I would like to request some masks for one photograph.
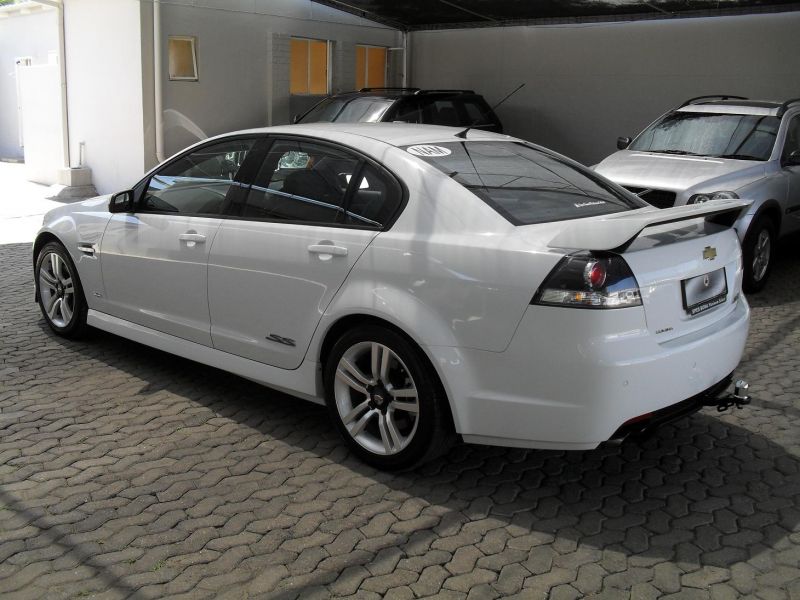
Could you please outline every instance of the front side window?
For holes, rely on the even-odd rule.
[[[767,161],[771,155],[781,120],[773,116],[730,114],[698,113],[677,111],[667,115],[640,134],[629,147],[630,150],[683,155],[693,155],[746,160]]]
[[[463,141],[411,146],[404,148],[410,153],[431,164],[468,189],[516,226],[604,215],[648,206],[645,202],[617,190],[590,172],[581,170],[548,153],[519,142],[507,142]]]
[[[800,151],[800,115],[793,117],[787,128],[787,133],[782,156],[784,159],[789,158],[792,153]]]
[[[235,179],[254,143],[253,139],[225,141],[202,147],[168,164],[151,177],[140,203],[139,210],[143,212],[161,212],[200,215],[219,215]]]

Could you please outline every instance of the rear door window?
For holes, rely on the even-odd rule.
[[[436,167],[486,202],[514,225],[524,225],[588,217],[625,211],[648,206],[645,202],[616,188],[589,171],[580,169],[549,153],[519,142],[465,141],[409,146],[403,149]]]

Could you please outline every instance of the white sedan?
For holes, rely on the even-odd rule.
[[[456,435],[471,443],[540,448],[585,449],[644,430],[708,404],[727,404],[721,396],[742,355],[749,324],[749,307],[741,291],[742,267],[739,241],[730,226],[749,202],[736,199],[658,210],[571,160],[516,138],[479,131],[404,124],[310,124],[252,130],[212,138],[183,151],[150,172],[131,190],[55,209],[47,214],[34,245],[36,296],[48,325],[59,335],[77,336],[90,326],[242,376],[327,406],[344,439],[361,459],[383,468],[408,467],[441,452]]]

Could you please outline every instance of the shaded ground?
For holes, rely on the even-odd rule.
[[[0,295],[0,594],[3,598],[302,597],[414,598],[438,594],[440,598],[576,598],[594,594],[611,598],[799,598],[800,594],[800,257],[797,240],[787,243],[767,291],[753,299],[753,322],[747,353],[738,374],[751,380],[756,403],[745,410],[720,415],[711,410],[662,429],[655,439],[579,453],[527,451],[461,445],[441,460],[413,473],[393,475],[373,471],[350,456],[321,409],[230,375],[99,332],[79,344],[50,336],[33,301],[29,245],[0,245],[4,277]]]

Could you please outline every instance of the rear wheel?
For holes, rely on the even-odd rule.
[[[38,302],[43,315],[49,327],[59,335],[70,338],[80,337],[86,330],[87,305],[75,267],[64,246],[57,242],[49,242],[40,250],[36,263],[35,273],[38,290]]]
[[[383,469],[407,468],[433,458],[447,449],[452,438],[449,425],[445,399],[441,394],[438,380],[415,346],[400,334],[379,326],[363,326],[344,334],[333,347],[325,367],[326,403],[340,433],[355,454],[368,463]]]
[[[744,291],[750,293],[758,292],[765,286],[772,267],[774,255],[776,234],[776,226],[771,218],[763,216],[755,221],[748,230],[742,247],[743,251],[744,272],[743,287]]]

